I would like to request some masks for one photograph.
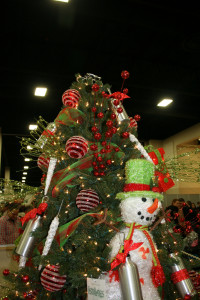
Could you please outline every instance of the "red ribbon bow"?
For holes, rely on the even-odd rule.
[[[114,93],[106,97],[109,98],[114,98],[119,100],[122,101],[126,98],[130,98],[131,97],[123,93],[119,92],[114,92]]]
[[[131,240],[125,240],[124,243],[124,252],[120,253],[117,254],[115,259],[114,260],[111,264],[111,270],[112,270],[118,266],[118,265],[122,263],[124,264],[126,260],[126,258],[128,254],[131,250],[134,250],[140,247],[143,243],[144,242],[137,243],[133,243],[133,241]]]
[[[45,203],[41,203],[38,208],[35,208],[30,211],[22,218],[21,219],[22,226],[23,226],[25,222],[29,221],[30,219],[34,219],[38,213],[40,216],[47,208],[48,204],[44,202]]]

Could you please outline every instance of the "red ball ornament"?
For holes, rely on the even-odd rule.
[[[106,162],[107,165],[111,165],[112,163],[112,162],[109,158]]]
[[[49,166],[50,158],[46,158],[44,154],[43,154],[41,155],[40,155],[37,161],[37,164],[40,169],[44,172],[47,172]]]
[[[99,168],[100,166],[100,169],[105,169],[107,167],[103,164],[100,164]]]
[[[123,138],[128,138],[129,136],[129,132],[123,132],[122,135]]]
[[[104,117],[104,114],[101,112],[97,114],[97,118],[101,118],[100,119]]]
[[[141,117],[140,115],[135,115],[134,118],[137,122],[140,121]]]
[[[42,272],[41,275],[40,280],[41,278],[41,283],[45,289],[51,292],[54,292],[58,291],[62,289],[66,281],[66,275],[60,275],[59,272],[59,266],[55,265],[47,265]]]
[[[98,177],[99,176],[99,172],[98,171],[94,171],[94,173],[93,173],[95,177]]]
[[[113,112],[110,116],[110,118],[114,120],[115,118],[116,120],[116,114],[114,113]]]
[[[113,150],[115,150],[115,152],[119,152],[121,150],[117,147]]]
[[[92,87],[92,91],[97,92],[99,89],[99,85],[97,84],[93,84]]]
[[[107,151],[105,149],[101,149],[100,153],[103,154]]]
[[[110,120],[109,119],[106,123],[107,128],[108,127],[112,127],[113,126],[113,122]]]
[[[78,102],[81,97],[80,93],[77,90],[73,89],[69,89],[65,91],[62,96],[62,101],[64,106],[66,106],[70,107],[75,108],[78,106]]]
[[[96,107],[92,107],[92,112],[96,112],[97,110],[97,108]]]
[[[9,298],[8,297],[4,297],[3,300],[9,300]]]
[[[88,143],[86,139],[81,136],[74,136],[70,138],[69,138],[67,142],[66,143],[65,149],[67,153],[71,158],[75,158],[78,159],[84,157],[88,151]]]
[[[104,146],[108,143],[106,141],[102,141],[101,145]]]
[[[114,128],[111,128],[111,131],[114,135],[117,131],[117,128],[116,127],[112,127]]]
[[[105,176],[105,172],[103,170],[101,173],[100,171],[100,176]]]
[[[3,271],[3,275],[6,276],[8,276],[10,274],[10,270],[8,269],[4,269]]]
[[[131,128],[135,127],[133,128],[137,129],[137,123],[135,119],[131,117],[129,118],[130,120],[129,127]]]
[[[120,113],[124,112],[123,111],[123,108],[119,107],[118,109],[117,107],[117,112]]]
[[[191,296],[189,295],[185,295],[184,300],[190,300],[191,298]]]
[[[111,131],[107,131],[105,134],[106,137],[108,138],[112,137],[112,132]]]
[[[130,75],[130,73],[129,72],[125,70],[126,71],[122,71],[121,73],[121,77],[124,79],[128,79]]]
[[[113,101],[113,104],[116,106],[118,106],[120,102],[118,99],[117,99]]]
[[[111,148],[110,145],[106,145],[106,149],[109,150]]]
[[[97,132],[98,130],[99,129],[95,126],[94,126],[91,128],[92,132]]]
[[[94,170],[97,171],[98,171],[99,167],[98,166],[94,166]]]
[[[100,156],[98,156],[97,159],[98,162],[102,162],[103,158]]]
[[[28,275],[24,275],[25,276],[22,276],[21,280],[23,281],[21,282],[27,283],[29,280],[29,276]]]
[[[98,206],[99,202],[99,197],[97,193],[94,190],[90,189],[84,189],[86,190],[81,190],[78,194],[76,200],[76,204],[79,209],[84,212],[87,212],[94,208]]]
[[[94,137],[96,140],[100,140],[102,136],[101,135],[100,133],[95,133]]]
[[[128,89],[126,88],[124,88],[123,91],[124,94],[128,94]]]
[[[93,166],[96,166],[97,164],[96,160],[95,162],[94,160],[92,163]]]
[[[90,150],[95,151],[99,148],[98,147],[96,144],[92,144],[90,147]]]

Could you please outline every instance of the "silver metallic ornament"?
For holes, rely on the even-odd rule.
[[[120,265],[119,270],[119,274],[121,290],[123,296],[123,300],[143,300],[142,294],[141,287],[137,265],[133,262],[132,263],[131,259],[129,255],[126,257],[126,261],[125,263]]]
[[[42,216],[38,215],[35,215],[37,216],[33,219],[29,220],[16,249],[16,253],[24,257],[29,258],[31,255],[36,245],[37,241],[36,237],[33,235],[31,234],[34,232],[41,226],[42,222]]]
[[[182,279],[181,281],[181,276],[180,271],[184,272],[185,271],[182,271],[186,269],[182,260],[180,257],[173,253],[172,252],[169,256],[177,261],[172,267],[172,280],[174,283],[182,298],[183,298],[187,295],[191,296],[192,297],[196,295],[197,294],[195,289],[190,278],[189,277],[189,273],[187,279]]]

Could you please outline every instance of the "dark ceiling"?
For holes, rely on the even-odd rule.
[[[24,162],[20,154],[19,138],[29,134],[28,125],[35,122],[40,115],[48,122],[52,122],[62,107],[61,97],[63,92],[70,87],[75,78],[76,73],[83,75],[89,72],[100,76],[103,82],[112,84],[112,92],[120,90],[122,84],[121,71],[127,69],[130,73],[130,77],[125,83],[125,87],[129,89],[130,100],[125,100],[124,105],[129,116],[140,115],[141,119],[138,125],[138,140],[165,139],[199,122],[200,76],[200,28],[199,24],[200,14],[197,1],[184,2],[180,1],[130,0],[117,1],[107,0],[72,0],[68,3],[56,2],[52,0],[16,0],[11,2],[7,1],[0,17],[4,19],[1,29],[1,49],[2,53],[0,62],[2,78],[0,82],[1,87],[0,92],[2,105],[0,122],[3,144],[1,177],[4,177],[4,166],[10,166],[10,178],[14,180],[21,180]],[[35,186],[39,186],[42,173],[34,163],[29,170],[26,183]],[[48,86],[48,95],[44,98],[34,97],[33,92],[36,85]],[[157,102],[164,97],[171,97],[175,100],[168,108],[164,109],[156,107]]]

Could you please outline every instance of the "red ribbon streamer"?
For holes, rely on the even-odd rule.
[[[41,203],[38,208],[35,208],[30,211],[22,218],[21,219],[22,226],[23,226],[25,222],[29,221],[30,219],[34,219],[38,213],[40,216],[47,208],[48,204],[44,202],[45,203]]]
[[[172,274],[171,277],[172,282],[175,284],[182,281],[187,279],[189,278],[189,274],[187,270],[188,269],[184,269],[177,271]]]

